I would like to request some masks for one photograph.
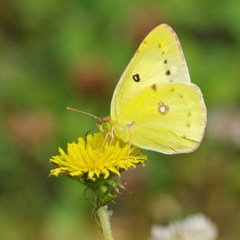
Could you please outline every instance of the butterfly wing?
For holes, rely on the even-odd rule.
[[[199,88],[195,84],[177,83],[159,83],[148,87],[142,90],[130,98],[120,109],[117,121],[112,121],[112,124],[118,136],[122,139],[142,148],[160,152],[168,154],[190,152],[194,150],[200,143],[202,139],[206,123],[206,114],[205,105]]]
[[[114,92],[111,104],[111,118],[116,119],[122,106],[137,93],[143,89],[156,83],[173,82],[177,82],[190,83],[190,79],[188,70],[181,47],[180,43],[177,36],[170,26],[162,24],[151,31],[142,42],[120,79]]]

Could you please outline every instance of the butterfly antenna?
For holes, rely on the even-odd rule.
[[[98,120],[100,119],[100,118],[94,115],[87,112],[82,111],[74,108],[67,107],[66,106],[67,110],[69,110],[82,113],[83,114],[90,116]]]

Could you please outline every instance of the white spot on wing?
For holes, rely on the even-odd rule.
[[[158,106],[158,110],[160,114],[164,115],[169,111],[169,107],[162,102],[159,102]]]

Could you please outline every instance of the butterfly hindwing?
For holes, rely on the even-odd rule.
[[[169,154],[193,151],[200,143],[202,139],[205,127],[206,119],[205,106],[199,89],[195,84],[175,83],[159,83],[148,87],[139,92],[123,105],[119,113],[118,121],[116,127],[113,125],[118,135],[126,136],[126,140],[137,146],[142,148],[161,152]]]

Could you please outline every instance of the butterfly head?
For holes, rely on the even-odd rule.
[[[98,122],[97,125],[98,129],[102,132],[110,132],[112,130],[112,126],[110,122],[110,117],[108,116],[109,117],[102,118],[98,118]]]

